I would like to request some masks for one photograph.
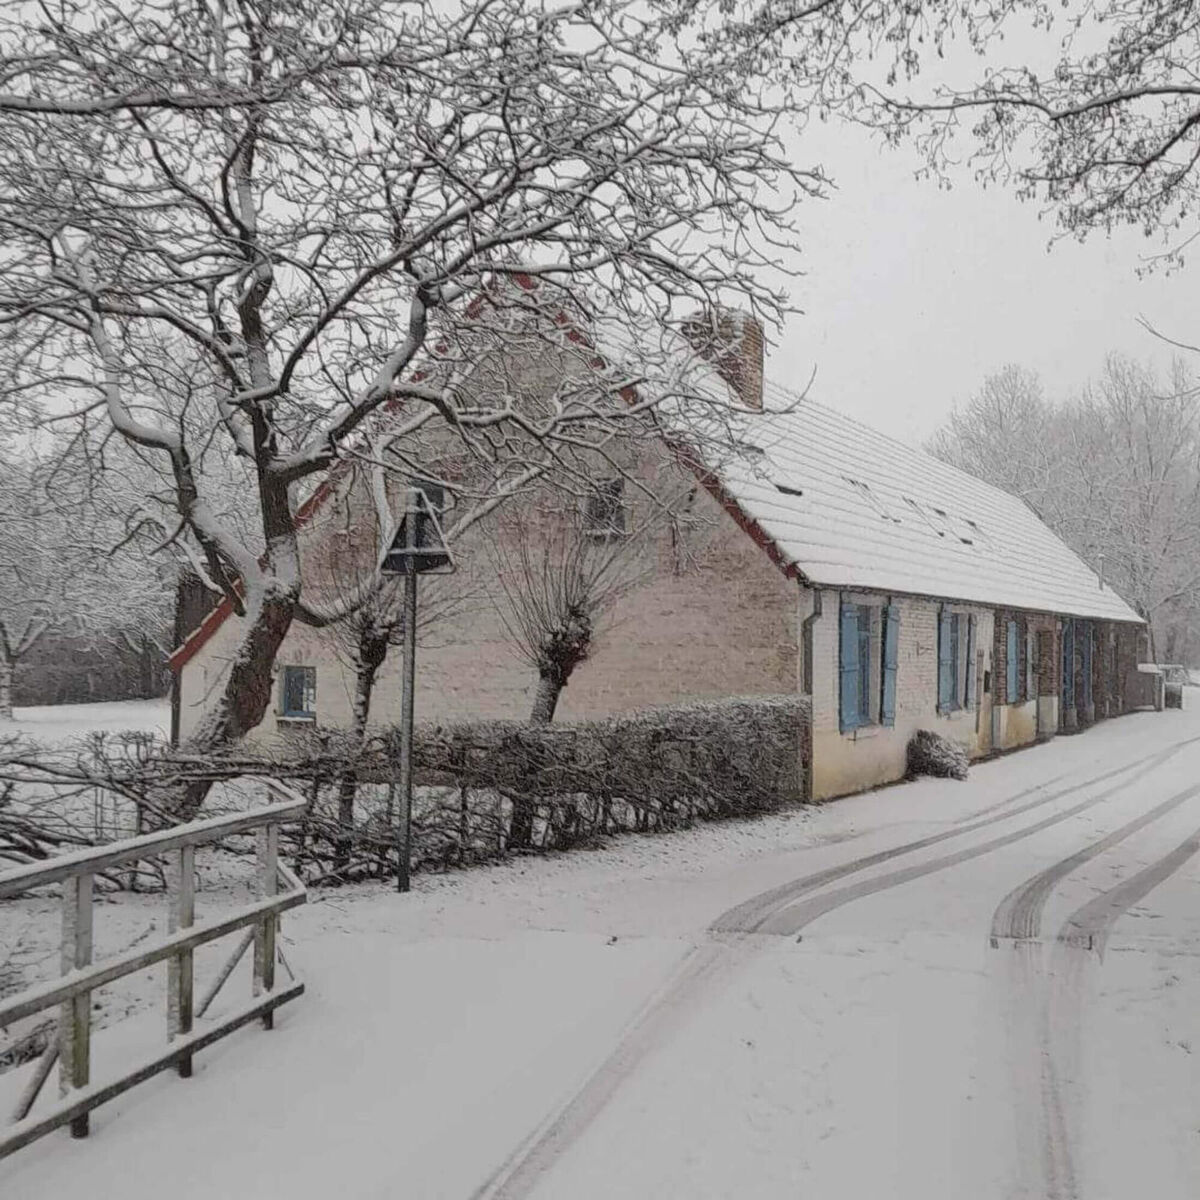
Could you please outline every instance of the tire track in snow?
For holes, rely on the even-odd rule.
[[[1101,958],[1113,926],[1120,917],[1183,866],[1200,851],[1200,827],[1170,852],[1119,884],[1088,901],[1068,917],[1058,934],[1058,940],[1075,947],[1095,950]]]
[[[1070,1094],[1064,1086],[1063,1047],[1056,1032],[1062,1032],[1061,995],[1051,989],[1045,966],[1046,947],[1037,942],[1014,942],[1012,955],[992,956],[989,970],[1006,1001],[1007,1060],[1010,1068],[1016,1139],[1014,1162],[1018,1172],[1021,1195],[1043,1197],[1047,1200],[1080,1200],[1072,1150],[1072,1110],[1066,1102]]]
[[[1175,809],[1200,792],[1199,784],[1178,793],[1105,836],[1052,865],[1015,888],[1001,902],[994,914],[991,929],[992,947],[998,946],[1000,940],[1037,938],[1040,934],[1042,914],[1052,889],[1068,875],[1079,867]]]
[[[802,896],[821,887],[893,859],[1019,816],[1098,783],[1102,783],[1146,764],[1147,772],[1184,747],[1200,738],[1192,738],[1046,795],[1015,808],[1008,806],[1047,787],[1045,782],[1018,793],[983,812],[990,814],[962,825],[802,877],[757,895],[723,913],[709,928],[716,933],[747,933],[763,931],[766,921],[783,907]]]
[[[995,803],[967,816],[958,819],[957,824],[964,824],[1007,808],[1023,797],[1041,789],[1046,788],[1068,777],[1071,772],[1063,772],[1042,782],[1034,787]]]
[[[1035,1089],[1017,1087],[1017,1110],[1024,1115],[1025,1139],[1040,1139],[1041,1184],[1049,1200],[1077,1200],[1080,1194],[1072,1152],[1072,1124],[1080,1065],[1079,1027],[1084,1006],[1084,963],[1073,947],[1092,947],[1099,936],[1101,948],[1114,921],[1125,911],[1200,849],[1200,829],[1167,855],[1119,885],[1092,899],[1069,917],[1059,932],[1052,970],[1046,975],[1044,947],[1033,942],[1040,932],[1042,914],[1052,888],[1071,872],[1175,809],[1200,792],[1200,785],[1182,791],[1029,879],[1007,895],[993,917],[991,944],[996,948],[1000,938],[1012,939],[1018,971],[1012,987],[1014,1010],[1023,1010],[1026,1020],[1035,1023],[1022,1039],[1020,1018],[1014,1021],[1014,1064],[1023,1060],[1036,1067],[1040,1113],[1036,1122],[1021,1101]]]
[[[1059,930],[1053,952],[1053,963],[1047,979],[1044,964],[1044,947],[1027,941],[1013,944],[1025,963],[1035,962],[1020,955],[1021,950],[1038,956],[1027,981],[1026,997],[1030,1011],[1040,1012],[1039,1039],[1034,1051],[1041,1067],[1042,1157],[1048,1200],[1077,1200],[1079,1193],[1071,1153],[1071,1121],[1081,1090],[1081,1028],[1087,1001],[1088,981],[1102,955],[1112,927],[1120,917],[1200,852],[1200,827],[1168,853],[1120,883],[1090,899],[1067,918]],[[1096,950],[1096,958],[1078,951]]]
[[[689,950],[673,977],[650,997],[613,1052],[581,1086],[540,1125],[472,1195],[469,1200],[519,1200],[527,1195],[590,1125],[622,1083],[654,1048],[663,1044],[713,983],[727,976],[756,952],[753,938],[745,936],[765,931],[771,917],[808,892],[895,858],[1035,810],[1078,791],[1142,768],[1139,779],[1189,744],[1200,741],[1199,737],[1185,740],[1014,808],[1009,806],[1047,787],[1047,782],[1022,791],[984,811],[989,814],[972,822],[808,875],[762,893],[726,911],[709,926],[709,941]],[[952,859],[970,858],[1034,832],[1106,798],[1121,785],[1047,820]],[[894,884],[896,874],[912,878],[952,865],[945,858],[869,882],[875,891]],[[841,889],[831,895],[840,896],[853,889]]]
[[[820,894],[805,902],[787,905],[772,912],[754,927],[759,932],[789,936],[797,935],[815,919],[847,904],[982,856],[1026,838],[1069,819],[1126,789],[1132,781],[1124,781],[1065,809],[1054,812],[1049,816],[996,838],[932,860]],[[1134,779],[1139,781],[1195,739],[1189,739],[1123,768],[1109,772],[1008,813],[990,817],[974,826],[964,826],[961,832],[1009,819],[1098,782],[1123,774],[1142,763],[1149,762]]]
[[[673,976],[645,1002],[616,1048],[599,1068],[511,1154],[507,1160],[472,1194],[470,1200],[514,1200],[526,1196],[563,1153],[578,1139],[629,1075],[655,1046],[663,1042],[714,982],[732,972],[755,952],[752,944],[711,941],[689,949]]]

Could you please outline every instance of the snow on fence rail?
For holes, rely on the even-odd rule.
[[[7,1126],[0,1126],[0,1158],[68,1123],[75,1138],[87,1136],[89,1111],[173,1065],[182,1077],[190,1077],[193,1054],[257,1018],[271,1029],[275,1009],[304,992],[304,985],[293,977],[287,986],[275,987],[276,957],[292,975],[276,943],[280,913],[306,902],[306,887],[278,857],[280,824],[301,816],[308,802],[284,784],[264,779],[269,794],[282,799],[259,809],[198,821],[104,846],[68,854],[0,873],[0,901],[57,882],[62,890],[61,978],[35,985],[0,1002],[0,1027],[58,1005],[58,1033],[37,1063]],[[90,1079],[91,994],[100,986],[164,960],[168,962],[167,1014],[169,1047],[117,1077],[94,1085]],[[96,964],[92,962],[92,882],[99,872],[170,852],[168,933],[156,942]],[[257,882],[260,899],[209,921],[194,922],[194,861],[196,847],[251,830],[257,833]],[[202,1032],[193,1029],[194,1018],[202,1017],[252,941],[254,945],[253,999]],[[194,1002],[193,956],[196,947],[239,929],[247,929],[233,955],[213,981],[197,1007]],[[60,1100],[36,1116],[30,1113],[56,1061],[59,1065]]]

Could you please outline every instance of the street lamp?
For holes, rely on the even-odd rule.
[[[413,739],[418,575],[427,572],[450,573],[455,569],[438,517],[444,507],[445,492],[442,486],[427,480],[412,478],[405,493],[405,505],[397,532],[380,565],[381,574],[388,577],[402,576],[404,580],[403,635],[403,672],[399,779],[400,797],[399,827],[397,833],[398,869],[398,891],[407,893],[410,889],[412,810],[412,749]]]

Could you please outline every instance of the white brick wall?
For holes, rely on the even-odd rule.
[[[917,729],[928,728],[962,743],[974,757],[990,748],[990,707],[984,697],[978,710],[941,714],[937,713],[937,626],[939,601],[904,597],[893,598],[900,612],[897,664],[895,724],[888,727],[873,725],[843,734],[839,726],[839,616],[841,593],[822,591],[822,615],[813,626],[814,686],[813,709],[813,798],[824,799],[900,779],[906,772],[906,745]],[[982,669],[991,670],[992,616],[989,609],[955,604],[950,611],[976,615],[976,694],[982,697]],[[845,599],[866,605],[882,605],[888,601],[886,596],[847,593]],[[872,637],[873,658],[872,687],[878,689],[879,636],[877,628]]]
[[[737,695],[797,692],[799,589],[701,488],[694,501],[697,519],[687,547],[690,560],[683,563],[666,529],[653,547],[657,567],[649,581],[623,597],[602,622],[592,657],[577,669],[561,698],[557,717],[567,720],[608,714],[654,704]],[[534,670],[514,653],[493,604],[479,596],[466,609],[428,631],[418,651],[417,720],[481,717],[528,717],[537,679]],[[351,719],[353,677],[339,636],[294,623],[281,649],[277,664],[316,666],[318,723],[324,727],[346,727]],[[182,671],[181,738],[194,729],[208,697],[220,683],[240,635],[238,619],[231,617]],[[398,720],[400,708],[400,653],[394,649],[377,678],[371,723],[384,726]],[[462,574],[432,586],[471,586],[471,564],[487,563],[477,543],[459,547]],[[275,736],[277,719],[271,711],[255,733],[259,739]],[[482,526],[476,537],[490,536]]]

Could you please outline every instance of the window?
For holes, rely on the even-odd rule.
[[[974,710],[977,698],[976,675],[976,618],[975,614],[968,614],[967,619],[967,646],[965,658],[964,705],[968,710]]]
[[[1019,648],[1018,625],[1017,620],[1009,619],[1006,624],[1006,704],[1016,704],[1020,700],[1019,687],[1020,678],[1019,667]]]
[[[939,613],[938,630],[938,711],[944,713],[959,709],[960,658],[959,654],[960,634],[960,618],[943,607]]]
[[[300,666],[284,666],[282,676],[282,694],[281,715],[290,718],[315,719],[316,711],[316,667]]]
[[[894,724],[899,635],[899,609],[895,604],[876,607],[842,601],[840,609],[839,640],[839,724],[842,732],[849,732],[864,726]]]
[[[938,691],[937,708],[939,713],[947,713],[966,708],[973,708],[976,702],[975,657],[976,637],[976,619],[974,615],[951,612],[943,606],[939,614],[938,627]]]
[[[1025,696],[1027,700],[1035,699],[1038,693],[1037,684],[1037,643],[1035,631],[1026,624],[1026,685]]]
[[[941,527],[941,523],[931,514],[941,512],[941,510],[924,508],[910,497],[904,496],[904,500],[917,514],[929,528],[933,532],[939,537],[945,537],[945,530]]]
[[[1083,707],[1090,707],[1093,701],[1092,676],[1093,647],[1092,626],[1090,622],[1078,622],[1076,636],[1079,646],[1080,670],[1080,700]]]
[[[880,708],[880,723],[886,726],[892,726],[895,722],[896,679],[898,664],[899,624],[899,608],[892,603],[883,608],[882,659]]]
[[[594,489],[586,498],[584,517],[584,530],[588,535],[599,538],[618,538],[626,534],[626,516],[624,500],[624,478],[616,478],[597,482]]]
[[[842,477],[855,489],[871,508],[875,510],[883,519],[899,524],[901,519],[892,515],[889,510],[879,499],[872,490],[870,486],[864,482],[847,476]]]
[[[1074,639],[1075,622],[1067,618],[1063,623],[1062,650],[1062,693],[1064,710],[1074,708],[1075,702]]]

